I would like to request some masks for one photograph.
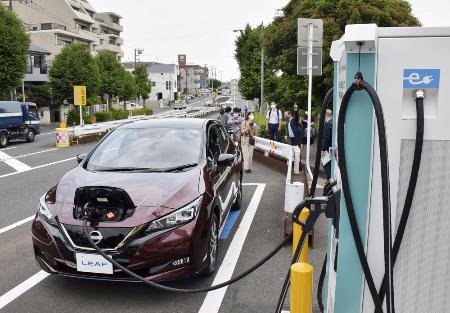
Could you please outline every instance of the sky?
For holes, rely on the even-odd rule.
[[[234,42],[238,34],[232,30],[244,28],[247,23],[255,27],[262,22],[269,24],[278,11],[290,1],[286,0],[160,0],[88,0],[97,11],[112,11],[122,16],[121,24],[125,27],[122,36],[124,40],[124,61],[134,61],[134,49],[139,48],[145,50],[140,57],[140,61],[152,61],[164,63],[176,63],[178,54],[187,54],[187,63],[205,65],[210,68],[214,67],[217,74],[217,78],[225,81],[239,77],[239,69],[234,57]],[[409,0],[412,6],[413,14],[419,18],[424,26],[450,26],[450,0]]]

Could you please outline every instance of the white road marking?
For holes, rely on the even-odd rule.
[[[11,176],[26,172],[46,167],[57,164],[73,160],[77,159],[75,158],[77,157],[73,157],[71,158],[70,158],[46,164],[30,168],[27,170],[26,171],[9,173],[9,174],[0,175],[0,178],[8,177]]]
[[[52,151],[59,150],[58,148],[51,148],[53,149],[49,149],[36,152],[22,155],[16,156],[13,158],[21,158],[34,155],[40,154]]]
[[[18,172],[22,172],[27,171],[31,169],[31,167],[22,162],[19,161],[15,159],[9,155],[1,151],[0,152],[0,161],[1,161],[8,165]]]
[[[0,229],[0,234],[4,233],[15,228],[28,222],[33,220],[35,216],[36,215],[32,215],[32,216],[26,218],[22,220],[5,227]]]
[[[49,276],[50,274],[42,270],[37,273],[23,282],[6,293],[4,295],[0,296],[0,310],[20,296],[33,287]]]
[[[49,135],[54,134],[56,134],[56,132],[52,131],[54,132],[50,132],[44,133],[39,134],[39,136]]]
[[[5,148],[0,149],[0,151],[3,151],[18,148],[14,146],[15,147],[11,147]]]
[[[249,186],[257,186],[256,190],[243,217],[241,222],[230,245],[226,254],[212,284],[212,285],[216,285],[226,281],[231,278],[252,223],[264,191],[266,184],[242,184]],[[225,287],[214,291],[208,292],[202,305],[198,313],[217,313],[219,310],[227,289],[227,287]]]

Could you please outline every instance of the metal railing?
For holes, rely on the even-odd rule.
[[[298,146],[293,146],[259,137],[255,137],[255,149],[263,152],[266,157],[273,155],[286,161],[287,161],[287,168],[286,181],[284,211],[292,213],[292,212],[296,204],[303,200],[304,192],[304,184],[299,182],[292,182],[292,170],[295,174],[299,174],[301,151]]]

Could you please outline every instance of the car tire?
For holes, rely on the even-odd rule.
[[[231,208],[232,211],[236,211],[241,209],[242,203],[242,179],[243,175],[241,170],[238,189],[238,194]]]
[[[2,132],[1,134],[0,132],[0,148],[3,148],[7,146],[8,144],[8,137],[6,133]]]
[[[213,213],[211,219],[210,228],[210,232],[208,240],[208,245],[207,266],[203,274],[206,276],[213,274],[216,270],[217,264],[218,251],[219,235],[219,223],[217,215]]]
[[[35,136],[33,131],[32,130],[28,130],[27,134],[26,135],[26,142],[33,142],[35,140]]]

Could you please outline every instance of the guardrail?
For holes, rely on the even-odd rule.
[[[299,174],[300,159],[301,151],[299,147],[286,144],[259,137],[255,137],[255,148],[263,152],[266,157],[274,155],[287,161],[288,170],[287,171],[286,180],[285,197],[284,210],[289,213],[292,213],[296,205],[303,200],[304,192],[304,184],[300,182],[292,182],[292,168],[294,165],[294,174]]]
[[[123,124],[135,121],[142,120],[165,118],[194,118],[203,116],[210,113],[219,110],[215,107],[188,107],[190,108],[179,110],[172,110],[157,114],[148,116],[144,115],[136,116],[131,116],[127,119],[105,122],[89,125],[82,126],[69,127],[69,132],[70,136],[74,137],[79,138],[91,135],[99,134],[108,132],[113,129],[114,129]],[[189,112],[194,111],[196,112]]]

